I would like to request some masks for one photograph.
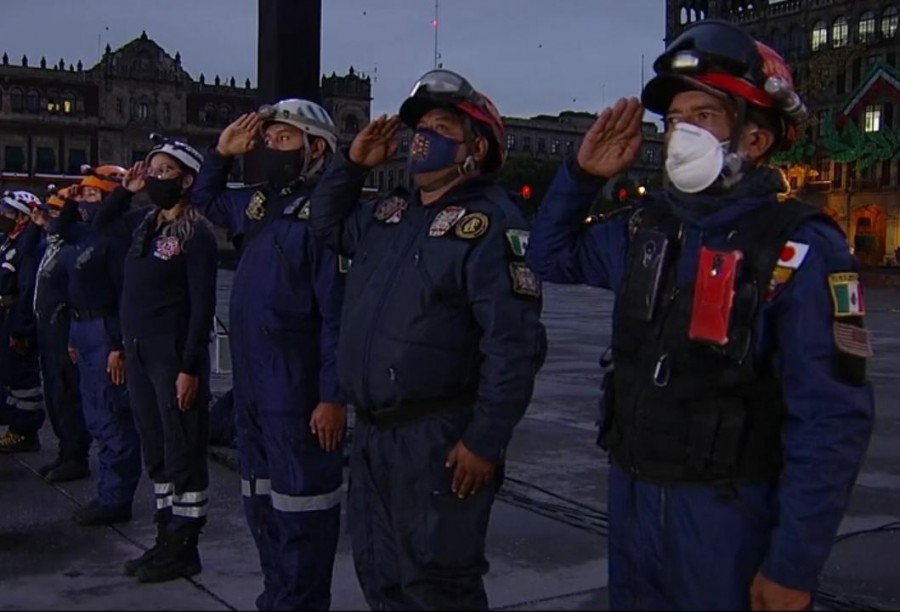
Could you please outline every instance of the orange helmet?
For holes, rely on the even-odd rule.
[[[65,187],[67,188],[57,189],[55,188],[51,189],[46,201],[46,205],[47,209],[61,209],[64,205],[67,199],[71,194],[73,187]]]
[[[415,84],[410,94],[401,106],[399,113],[401,120],[408,126],[415,129],[420,119],[428,112],[436,108],[455,108],[487,130],[490,147],[484,169],[485,173],[499,170],[507,159],[507,146],[504,126],[501,115],[491,100],[473,88],[466,79],[452,71],[440,69],[431,71],[422,76]]]
[[[753,107],[771,112],[781,120],[781,144],[789,146],[796,138],[796,126],[805,119],[808,111],[796,92],[791,67],[776,51],[754,39],[739,26],[721,20],[706,20],[688,28],[673,41],[653,65],[656,76],[647,83],[642,92],[642,103],[648,110],[664,116],[673,98],[680,92],[693,89],[739,99]]]
[[[120,185],[127,172],[126,168],[116,165],[103,165],[96,167],[92,167],[88,165],[81,166],[82,174],[86,176],[77,187],[75,193],[79,192],[83,187],[93,187],[105,193],[111,192]]]

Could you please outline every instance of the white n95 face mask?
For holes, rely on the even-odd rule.
[[[673,128],[666,147],[666,157],[665,168],[669,178],[677,189],[685,193],[698,193],[708,188],[722,175],[725,158],[725,150],[728,146],[728,142],[719,142],[715,136],[707,130],[687,123],[677,123]]]

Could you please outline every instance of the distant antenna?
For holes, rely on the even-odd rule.
[[[440,56],[439,51],[439,27],[440,23],[439,0],[435,0],[435,14],[433,22],[434,36],[434,69],[439,68],[439,60]]]

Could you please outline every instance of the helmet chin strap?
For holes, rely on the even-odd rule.
[[[325,157],[324,155],[315,160],[312,159],[311,144],[306,132],[303,132],[303,162],[300,173],[297,178],[282,190],[282,194],[289,193],[299,186],[305,183],[312,177],[319,173],[323,169]]]
[[[728,150],[725,155],[721,177],[718,182],[723,190],[730,189],[742,179],[747,168],[747,160],[738,150],[745,125],[747,113],[747,104],[743,98],[734,97],[737,108],[737,116],[731,130]]]

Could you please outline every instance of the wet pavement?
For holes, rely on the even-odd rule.
[[[488,546],[491,571],[486,580],[492,608],[532,610],[605,608],[606,604],[605,482],[607,470],[605,458],[594,444],[597,391],[600,379],[598,360],[609,339],[610,298],[606,292],[580,287],[547,286],[544,318],[550,337],[550,355],[538,379],[534,401],[517,431],[509,451],[508,479],[492,516]],[[194,579],[158,585],[142,585],[121,574],[121,562],[152,544],[155,533],[151,520],[154,496],[145,478],[141,484],[132,522],[113,528],[83,528],[71,522],[71,512],[93,496],[93,480],[57,486],[44,483],[33,470],[56,453],[50,426],[44,426],[42,452],[0,459],[0,609],[251,609],[262,584],[256,552],[243,518],[233,452],[217,448],[211,468],[211,517],[200,546],[205,571]],[[871,360],[870,375],[877,392],[878,421],[865,467],[859,479],[841,533],[852,536],[837,542],[822,578],[820,608],[900,608],[899,531],[851,534],[900,521],[900,414],[895,371],[900,361],[900,314],[890,311],[900,305],[900,290],[868,291],[869,325],[875,332],[876,357]],[[366,609],[353,571],[347,535],[342,533],[333,586],[333,609]],[[221,272],[219,316],[226,322],[230,272]],[[216,376],[215,389],[221,393],[229,386],[228,376]]]

